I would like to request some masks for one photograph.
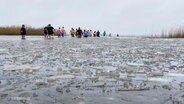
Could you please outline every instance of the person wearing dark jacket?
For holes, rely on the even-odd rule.
[[[26,30],[25,25],[22,25],[21,30],[20,28],[21,37],[22,35],[22,40],[25,40]]]
[[[94,31],[93,36],[94,37],[96,37],[97,34],[96,31]]]
[[[100,33],[98,29],[97,33],[97,37],[100,37]]]
[[[106,31],[104,31],[103,34],[103,36],[106,36]]]
[[[77,31],[77,34],[78,38],[81,38],[83,33],[81,29],[80,30],[80,26]]]
[[[50,23],[47,28],[48,35],[48,39],[52,39],[54,37],[52,37],[54,33],[54,29],[51,25]]]

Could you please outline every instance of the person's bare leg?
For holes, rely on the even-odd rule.
[[[52,39],[54,39],[54,34],[52,34]]]

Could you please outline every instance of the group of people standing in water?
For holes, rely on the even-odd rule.
[[[53,36],[58,36],[58,38],[63,37],[67,35],[65,28],[63,27],[61,28],[60,26],[58,29],[54,29],[52,25],[51,27],[51,24],[49,24],[43,29],[44,37],[47,39],[53,39]],[[72,27],[69,33],[71,36],[72,37],[82,38],[83,36],[84,38],[91,37],[100,37],[101,35],[100,31],[98,30],[99,31],[86,30],[82,30],[80,27],[75,29],[73,28]],[[22,25],[21,31],[22,39],[25,39],[26,31],[26,29],[24,25]],[[103,33],[103,36],[106,36],[107,35],[105,30]],[[111,34],[108,35],[111,36]],[[118,34],[117,36],[119,36]]]
[[[72,37],[76,37],[80,38],[85,37],[85,38],[90,37],[100,37],[100,31],[98,30],[99,31],[94,31],[94,32],[91,30],[82,30],[80,27],[75,29],[73,28],[72,27],[69,33],[71,36]],[[49,39],[53,37],[51,36],[57,36],[60,37],[58,38],[63,37],[67,35],[65,28],[63,27],[61,28],[60,26],[58,29],[54,29],[51,25],[50,23],[48,26],[44,27],[44,32],[45,38],[49,38]],[[104,31],[103,36],[106,36],[106,31]]]
[[[71,28],[70,33],[71,37],[79,37],[77,38],[86,37],[84,38],[91,37],[100,37],[100,33],[98,29],[97,33],[96,31],[92,32],[92,30],[83,30],[79,27],[78,29]],[[105,32],[105,34],[106,34],[106,33]]]

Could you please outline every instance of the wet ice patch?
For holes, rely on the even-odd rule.
[[[37,72],[42,68],[38,66],[35,67],[27,65],[22,65],[18,66],[14,65],[9,65],[11,66],[4,66],[3,72],[4,71],[13,71],[17,72],[28,73],[26,74],[31,73]]]
[[[104,66],[102,69],[107,72],[111,72],[116,71],[117,68],[116,67],[108,66]]]
[[[138,63],[128,62],[127,65],[132,66],[144,66],[144,64],[142,63]]]
[[[60,75],[58,76],[54,76],[47,78],[50,79],[54,80],[61,79],[74,79],[76,77],[73,75]]]
[[[168,73],[167,76],[172,77],[184,77],[184,74],[180,73]]]
[[[31,98],[32,103],[66,103],[72,104],[83,103],[103,103],[100,98],[104,98],[103,104],[116,101],[117,104],[125,103],[127,102],[132,104],[136,103],[147,104],[156,104],[167,100],[170,92],[166,90],[160,90],[162,87],[167,89],[167,84],[173,93],[177,92],[174,90],[180,91],[183,87],[182,81],[184,82],[182,73],[184,60],[183,61],[184,56],[183,41],[167,41],[163,39],[127,38],[106,38],[108,37],[98,38],[81,39],[71,38],[70,37],[52,40],[36,40],[30,41],[28,36],[28,41],[21,41],[19,37],[14,40],[6,40],[0,41],[0,52],[0,74],[1,78],[0,89],[3,93],[14,96],[21,94],[29,97],[30,95],[25,92],[29,92],[32,93],[37,92],[39,96]],[[11,102],[4,98],[3,101],[11,104]],[[141,97],[135,97],[141,94]],[[127,100],[128,99],[135,99],[133,100]],[[77,96],[81,93],[81,96]],[[108,94],[112,97],[107,96]],[[73,102],[70,100],[73,99]]]
[[[105,99],[113,101],[114,100],[116,99],[113,97],[108,97]]]
[[[5,49],[0,49],[0,53],[7,52],[9,50]]]
[[[155,82],[171,82],[172,80],[173,79],[163,78],[148,78],[148,81]]]

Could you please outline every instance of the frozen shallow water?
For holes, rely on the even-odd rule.
[[[1,42],[2,40],[5,41],[15,41],[19,40],[20,41],[21,40],[21,36],[1,36],[0,38]],[[26,36],[27,40],[31,41],[36,40],[42,40],[44,38],[41,36]]]
[[[184,98],[184,40],[180,39],[155,39],[123,37],[117,38],[113,37],[89,38],[85,39],[71,38],[68,37],[54,40],[45,40],[41,37],[27,37],[27,41],[21,41],[19,37],[8,37],[4,36],[0,38],[0,98],[1,104],[78,104],[173,104],[173,102],[179,102],[179,104],[183,104]]]

